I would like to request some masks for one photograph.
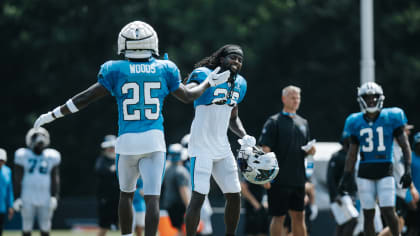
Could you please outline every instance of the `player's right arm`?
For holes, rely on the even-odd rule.
[[[186,85],[181,83],[177,90],[172,92],[173,96],[179,100],[185,103],[191,103],[202,95],[207,88],[216,86],[220,84],[225,83],[228,79],[230,75],[230,70],[223,71],[225,72],[217,73],[220,71],[220,67],[218,67],[210,73],[208,75],[203,82],[199,83],[195,81]]]
[[[109,92],[104,86],[97,82],[82,92],[74,96],[70,99],[64,104],[57,107],[53,110],[41,115],[35,122],[34,127],[37,128],[45,124],[53,121],[58,118],[64,117],[64,116],[69,114],[74,113],[84,108],[93,102],[109,94]]]

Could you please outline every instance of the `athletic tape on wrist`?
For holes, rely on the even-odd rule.
[[[69,99],[66,103],[67,106],[70,111],[70,112],[74,113],[80,110],[75,106],[75,105],[72,100],[73,99]]]
[[[54,113],[55,118],[59,118],[64,116],[61,111],[61,106],[56,107],[53,111],[53,115]]]

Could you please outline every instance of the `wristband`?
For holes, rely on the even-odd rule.
[[[56,107],[53,111],[53,115],[54,113],[55,118],[59,118],[64,116],[61,111],[61,106]]]
[[[75,113],[79,111],[79,110],[75,105],[72,100],[73,99],[69,99],[66,103],[67,106],[70,112]]]

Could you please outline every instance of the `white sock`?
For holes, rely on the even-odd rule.
[[[124,234],[121,236],[133,236],[133,234],[131,233],[129,234]]]

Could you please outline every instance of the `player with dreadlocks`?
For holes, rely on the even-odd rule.
[[[240,213],[240,184],[237,169],[237,165],[228,140],[227,133],[228,126],[234,134],[242,139],[244,145],[255,146],[255,138],[247,134],[238,115],[238,105],[244,98],[247,87],[246,80],[238,73],[241,69],[243,60],[243,52],[240,46],[228,44],[220,48],[210,56],[203,59],[196,64],[195,68],[186,81],[186,87],[191,88],[200,85],[212,71],[219,66],[221,72],[229,70],[231,75],[228,81],[207,90],[194,102],[195,115],[191,128],[191,135],[188,147],[188,153],[191,158],[191,168],[192,196],[186,214],[186,222],[187,236],[196,235],[196,231],[200,218],[200,210],[203,204],[205,197],[209,192],[210,186],[210,176],[212,175],[225,196],[226,200],[225,215],[226,235],[235,235]]]

